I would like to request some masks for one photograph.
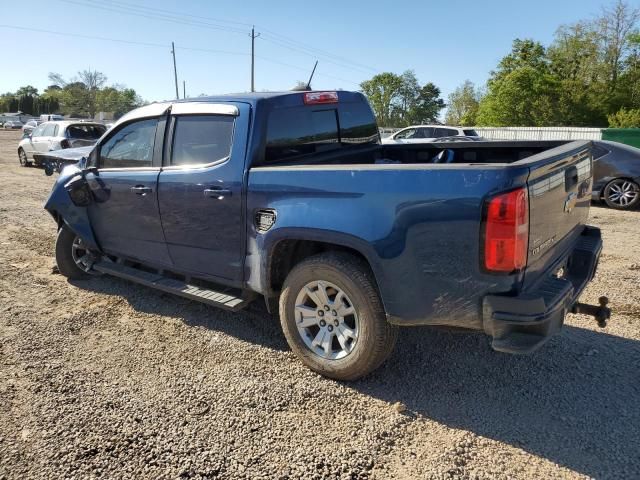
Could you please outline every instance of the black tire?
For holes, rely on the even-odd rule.
[[[621,179],[614,179],[606,185],[603,191],[603,198],[606,204],[611,208],[621,210],[628,210],[637,207],[640,203],[640,187],[635,181],[619,178]]]
[[[88,278],[89,275],[77,265],[73,257],[73,244],[77,237],[77,236],[70,228],[63,224],[63,227],[59,230],[56,242],[55,251],[57,267],[60,273],[70,279],[77,280]]]
[[[31,165],[31,162],[29,162],[27,157],[26,154],[22,148],[19,148],[18,151],[19,161],[21,166],[23,167],[27,167]]]
[[[393,351],[397,339],[398,331],[396,326],[389,324],[370,269],[363,261],[352,255],[336,252],[330,252],[316,255],[305,260],[294,267],[285,280],[279,302],[281,324],[286,338],[291,349],[310,369],[322,375],[339,380],[351,381],[363,377],[379,367]],[[358,317],[358,336],[350,352],[345,357],[337,359],[324,358],[310,349],[305,343],[297,327],[295,310],[297,297],[306,285],[317,281],[330,282],[346,294]]]

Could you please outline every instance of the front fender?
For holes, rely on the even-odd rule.
[[[95,250],[100,250],[92,229],[88,215],[87,208],[75,206],[65,188],[65,184],[74,176],[78,174],[81,170],[75,166],[71,165],[63,169],[43,207],[61,224],[63,222],[86,243],[89,248]]]

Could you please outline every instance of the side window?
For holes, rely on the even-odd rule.
[[[99,168],[119,168],[148,167],[152,166],[152,162],[157,119],[146,119],[131,123],[118,130],[105,142],[100,147]]]
[[[46,125],[42,134],[44,136],[54,136],[55,128],[56,130],[57,125],[53,123],[49,123],[51,124],[46,124]]]
[[[75,139],[92,140],[96,140],[100,138],[104,133],[107,128],[101,125],[89,124],[77,124],[75,125],[70,125],[67,129],[67,138]]]
[[[53,131],[53,136],[56,137],[58,136],[59,129],[59,125],[55,125],[54,132]]]
[[[432,138],[435,136],[434,133],[434,129],[429,127],[425,128],[421,128],[422,138]]]
[[[395,139],[408,139],[413,138],[416,134],[417,130],[415,129],[408,129],[403,131],[396,135]]]
[[[45,126],[46,125],[42,124],[34,129],[32,133],[32,137],[37,137],[42,136]]]
[[[175,118],[174,137],[171,158],[171,165],[196,165],[209,164],[225,158],[230,155],[235,117],[226,115],[196,115],[191,116],[180,116]]]

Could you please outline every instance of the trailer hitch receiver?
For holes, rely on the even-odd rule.
[[[606,296],[599,297],[599,306],[592,305],[576,302],[573,306],[571,312],[593,316],[597,322],[600,328],[605,328],[611,316],[611,309],[607,307],[609,300]]]

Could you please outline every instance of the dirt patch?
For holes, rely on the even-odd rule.
[[[53,270],[54,222],[42,208],[55,177],[45,177],[42,170],[19,167],[16,153],[18,132],[0,132],[0,479],[83,478],[568,478],[636,478],[640,472],[640,373],[640,268],[640,213],[593,208],[593,223],[604,227],[605,251],[597,277],[584,294],[583,301],[595,302],[602,293],[609,296],[616,314],[608,330],[599,330],[587,316],[569,316],[563,333],[534,355],[518,357],[493,352],[482,334],[458,334],[416,328],[403,330],[394,356],[370,378],[346,385],[319,377],[303,367],[289,351],[277,323],[261,309],[231,314],[108,277],[70,283]]]

